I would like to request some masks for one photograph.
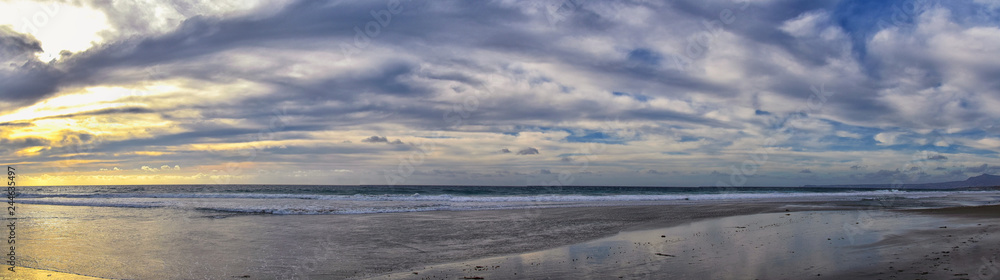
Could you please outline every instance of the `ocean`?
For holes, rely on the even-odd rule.
[[[242,213],[255,213],[288,215],[299,214],[350,214],[503,209],[519,209],[545,207],[632,205],[636,203],[668,204],[672,202],[727,200],[735,201],[791,198],[817,200],[840,200],[942,197],[951,194],[968,194],[977,192],[942,189],[899,190],[895,189],[798,187],[580,187],[525,186],[521,187],[495,186],[328,186],[306,185],[113,185],[109,186],[40,186],[18,187],[18,202],[29,204],[141,208],[158,207]]]

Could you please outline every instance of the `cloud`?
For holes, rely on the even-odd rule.
[[[814,35],[819,27],[824,24],[824,22],[829,20],[829,15],[824,12],[817,12],[809,12],[803,13],[793,19],[784,22],[778,29],[797,37],[804,37]]]
[[[21,105],[29,104],[54,93],[59,83],[58,79],[61,73],[50,65],[40,61],[35,57],[36,53],[42,52],[41,43],[31,35],[27,35],[16,32],[8,25],[0,25],[0,82],[0,101],[11,102]]]
[[[179,164],[172,167],[168,165],[164,165],[160,167],[160,170],[180,170]]]
[[[385,137],[375,136],[371,136],[371,137],[361,140],[361,142],[368,143],[387,143],[389,142],[387,138]]]
[[[387,137],[381,136],[372,136],[361,140],[361,142],[368,143],[383,143],[396,145],[405,144],[400,140],[398,139],[391,141],[388,140]]]
[[[308,170],[318,157],[344,159],[344,163],[330,163],[330,170],[355,169],[353,183],[385,166],[392,166],[417,147],[433,156],[424,168],[468,172],[464,175],[425,172],[408,180],[435,183],[436,178],[467,178],[446,183],[478,182],[471,174],[491,174],[491,184],[516,184],[518,166],[499,154],[535,155],[537,148],[485,150],[481,147],[541,147],[554,155],[593,154],[616,164],[589,166],[589,170],[614,183],[659,184],[633,175],[649,166],[671,171],[671,182],[704,184],[698,177],[713,171],[705,166],[737,166],[752,152],[765,151],[788,164],[775,170],[831,170],[830,181],[851,179],[882,180],[919,152],[934,151],[927,160],[946,161],[965,170],[996,159],[996,128],[1000,66],[1000,30],[997,18],[976,14],[992,6],[974,1],[944,1],[912,8],[900,22],[895,2],[861,1],[755,1],[747,6],[729,1],[678,0],[666,6],[633,1],[588,2],[553,15],[545,3],[521,1],[406,1],[376,35],[363,34],[372,12],[385,9],[385,2],[348,0],[332,4],[314,1],[140,3],[93,1],[79,3],[103,11],[111,27],[93,47],[46,63],[35,58],[45,47],[39,39],[2,26],[0,32],[0,152],[19,161],[50,165],[62,156],[140,166],[154,161],[187,164],[185,170],[207,170],[230,163],[251,161],[265,170]],[[734,13],[734,23],[693,29],[727,9]],[[801,177],[779,172],[759,176],[786,185]],[[848,170],[827,167],[815,159],[853,164]],[[556,156],[563,163],[572,161],[571,156]]]
[[[963,172],[970,173],[984,173],[988,170],[990,169],[988,164],[982,164],[982,165],[974,167],[966,167]]]
[[[852,138],[859,139],[863,137],[860,134],[843,131],[838,131],[834,134],[839,137]]]
[[[945,161],[949,158],[943,155],[937,154],[938,155],[928,156],[927,160],[939,161]]]
[[[872,183],[881,183],[888,182],[894,179],[903,179],[907,175],[899,170],[879,170],[879,171],[862,175],[863,182]]]
[[[901,133],[896,133],[882,132],[884,133],[879,133],[874,136],[874,138],[879,144],[884,145],[893,145],[897,144],[897,139],[900,137]]]
[[[530,155],[539,154],[539,150],[535,148],[529,147],[528,147],[517,152],[517,155]]]

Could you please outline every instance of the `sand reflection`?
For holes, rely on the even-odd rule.
[[[621,277],[627,279],[783,279],[827,276],[895,258],[895,251],[870,248],[874,243],[909,230],[928,227],[933,223],[926,217],[878,211],[863,214],[864,219],[874,219],[861,226],[860,211],[771,213],[710,219],[671,228],[625,232],[607,238],[531,253],[434,266],[433,268],[391,275],[392,280],[398,277],[411,279],[481,277],[486,279],[543,278],[604,279]]]

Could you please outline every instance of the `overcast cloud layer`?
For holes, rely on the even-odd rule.
[[[163,1],[129,4],[94,1],[17,3],[16,15],[0,27],[0,159],[18,167],[28,184],[177,184],[200,183],[383,184],[744,186],[848,183],[935,182],[1000,173],[1000,1],[703,1],[377,1]],[[90,25],[59,24],[74,15],[87,18]],[[48,45],[71,45],[85,41],[82,49],[61,51]],[[91,34],[77,40],[69,34]]]

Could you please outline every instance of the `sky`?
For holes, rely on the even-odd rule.
[[[983,173],[1000,175],[1000,0],[835,1],[731,0],[621,1],[571,0],[422,1],[418,0],[314,1],[275,0],[257,1],[128,1],[78,0],[74,1],[0,1],[0,161],[17,168],[19,185],[224,184],[426,185],[800,186],[814,184],[915,183],[961,180]]]

